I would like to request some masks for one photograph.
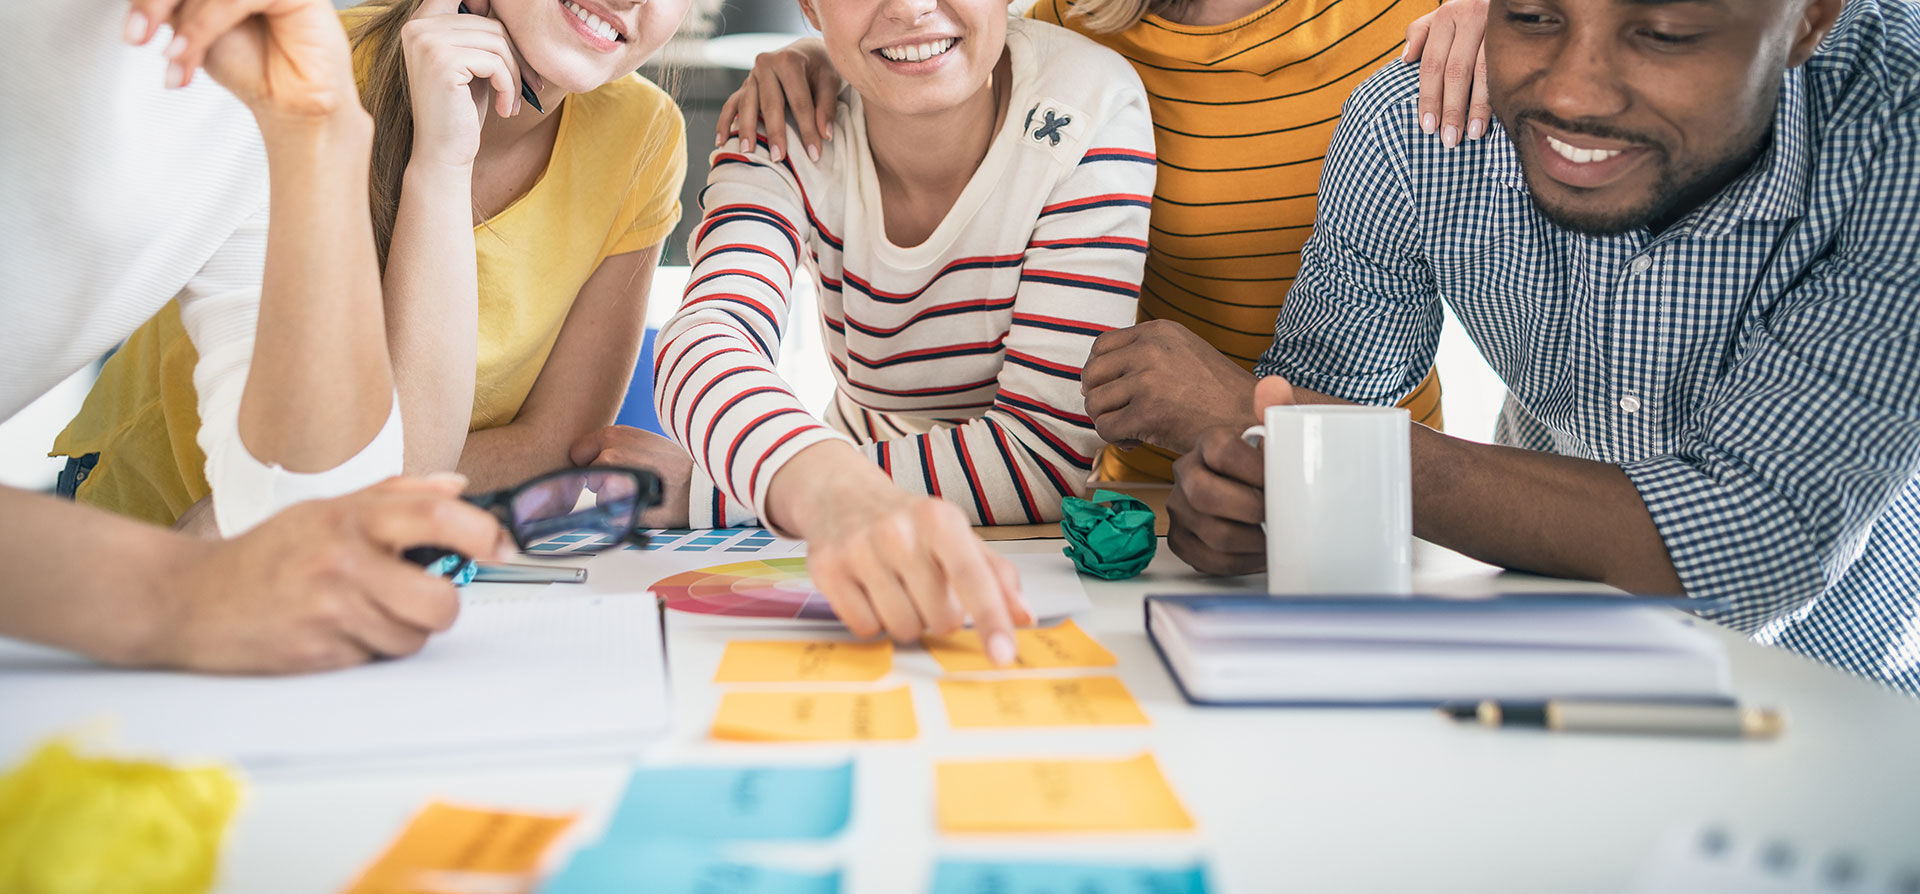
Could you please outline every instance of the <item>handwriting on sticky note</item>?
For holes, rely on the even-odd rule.
[[[1195,823],[1176,797],[1150,753],[1127,759],[944,762],[936,766],[937,814],[942,832],[986,834],[1191,830]]]
[[[542,857],[550,845],[574,821],[574,816],[497,811],[466,808],[435,802],[422,809],[384,853],[357,878],[344,894],[420,894],[424,892],[474,890],[525,890],[531,887]]]
[[[790,682],[870,682],[879,680],[892,669],[893,644],[886,640],[865,643],[845,641],[748,641],[729,642],[714,678],[715,683]]]
[[[1026,678],[983,680],[941,680],[939,685],[951,727],[962,728],[1091,725],[1144,725],[1150,722],[1119,679],[1111,676],[1060,678]]]
[[[973,862],[943,861],[937,865],[931,894],[1059,894],[1066,891],[1075,894],[1206,894],[1208,887],[1203,866],[1166,867],[1044,862]]]
[[[909,687],[905,686],[878,692],[725,692],[711,730],[712,738],[739,741],[860,741],[913,739],[918,733]]]
[[[1069,619],[1052,628],[1026,628],[1015,631],[1017,649],[1016,668],[1056,668],[1109,667],[1117,665],[1116,658]],[[976,631],[965,630],[948,637],[926,639],[925,644],[928,651],[947,672],[1003,670],[989,662]]]
[[[847,824],[851,811],[853,765],[851,761],[824,767],[786,766],[752,767],[648,767],[634,770],[604,840],[607,845],[653,842],[668,839],[815,839],[836,836]]]

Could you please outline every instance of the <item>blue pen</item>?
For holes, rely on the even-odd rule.
[[[538,112],[544,114],[544,110],[536,94],[522,79],[520,86],[521,97]],[[458,8],[458,12],[462,14],[473,14],[463,1]]]

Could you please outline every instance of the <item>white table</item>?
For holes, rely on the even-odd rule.
[[[727,639],[784,635],[768,626],[718,626],[710,619],[670,618],[668,644],[676,713],[673,735],[643,758],[646,764],[828,762],[852,754],[857,758],[854,818],[846,836],[794,858],[841,862],[851,894],[900,894],[925,890],[937,858],[1079,858],[1171,863],[1202,857],[1219,891],[1620,891],[1665,832],[1717,822],[1737,834],[1785,836],[1808,846],[1844,845],[1873,862],[1920,862],[1920,703],[1784,651],[1756,646],[1717,628],[1727,645],[1737,694],[1747,703],[1784,709],[1788,731],[1774,743],[1560,735],[1454,725],[1425,710],[1195,709],[1182,702],[1142,632],[1141,599],[1146,593],[1260,587],[1258,577],[1226,582],[1202,579],[1164,550],[1145,575],[1129,582],[1087,582],[1095,611],[1078,621],[1120,658],[1118,673],[1152,719],[1151,728],[1074,731],[951,731],[936,689],[937,666],[917,649],[897,654],[895,676],[912,685],[922,735],[911,743],[864,746],[754,745],[705,741],[718,691],[709,681]],[[416,809],[432,798],[515,809],[582,810],[581,836],[596,839],[624,783],[631,762],[608,759],[561,766],[521,764],[265,781],[255,786],[229,841],[221,891],[234,892],[336,892],[387,844]],[[933,830],[932,763],[947,757],[1121,756],[1151,750],[1200,826],[1194,835],[944,839]],[[1422,547],[1415,582],[1428,591],[1586,589],[1592,586],[1506,575],[1444,551]],[[593,561],[603,587],[611,566],[644,587],[633,553]],[[996,543],[1008,552],[1058,552],[1058,542]],[[512,584],[476,588],[478,598]]]

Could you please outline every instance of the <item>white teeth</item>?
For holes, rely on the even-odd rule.
[[[955,44],[955,38],[946,38],[941,40],[915,45],[882,48],[878,51],[883,57],[896,62],[919,62],[943,54]]]
[[[606,40],[617,42],[620,38],[618,30],[602,19],[572,2],[564,2],[564,6],[577,18],[586,24],[593,33]]]
[[[1577,164],[1584,164],[1607,160],[1619,155],[1624,150],[1611,150],[1587,149],[1574,146],[1547,135],[1546,140],[1551,148],[1559,155]]]

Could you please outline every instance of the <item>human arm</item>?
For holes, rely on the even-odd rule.
[[[231,541],[200,540],[59,499],[0,486],[0,560],[11,572],[9,586],[0,590],[0,634],[70,649],[109,664],[229,673],[294,673],[329,669],[412,653],[453,622],[459,606],[451,584],[400,558],[402,549],[435,544],[478,557],[503,553],[508,541],[491,515],[457,501],[460,480],[395,479],[345,497],[301,503]]]
[[[162,22],[174,25],[177,35],[173,82],[183,84],[199,64],[248,107],[259,127],[266,151],[274,213],[247,221],[201,269],[180,296],[183,321],[205,356],[195,373],[196,386],[215,419],[200,435],[224,530],[238,533],[290,502],[352,490],[397,472],[398,429],[389,359],[379,321],[380,291],[364,195],[372,126],[354,91],[346,41],[331,6],[311,0],[228,0],[183,6],[172,0],[138,0],[129,12],[127,37],[145,43]],[[326,413],[288,413],[286,407],[327,407]]]
[[[458,467],[478,491],[498,490],[540,473],[570,466],[569,449],[580,438],[612,424],[624,399],[644,336],[647,298],[662,247],[658,244],[612,256],[603,261],[581,289],[526,401],[510,423],[469,433]]]
[[[401,39],[414,118],[413,146],[404,174],[384,275],[386,323],[402,410],[407,423],[406,468],[411,474],[458,469],[472,417],[478,353],[478,293],[472,180],[482,121],[489,110],[504,117],[518,110],[518,70],[502,25],[484,15],[457,13],[459,0],[428,0],[402,29]]]
[[[1191,450],[1197,435],[1211,427],[1253,424],[1246,412],[1252,401],[1255,377],[1176,320],[1149,320],[1101,335],[1094,343],[1081,380],[1088,413],[1102,438],[1125,448],[1145,443],[1180,453]]]
[[[1441,7],[1409,24],[1402,61],[1420,64],[1420,100],[1417,111],[1422,130],[1429,134],[1438,133],[1449,148],[1459,145],[1462,138],[1476,140],[1487,134],[1492,117],[1486,82],[1486,63],[1483,39],[1489,8],[1489,0],[1446,0]]]
[[[1492,564],[1560,577],[1600,581],[1634,593],[1678,594],[1682,586],[1640,494],[1619,465],[1461,440],[1416,424],[1409,426],[1414,534],[1419,537]],[[1169,496],[1169,548],[1195,569],[1214,574],[1246,574],[1265,569],[1264,470],[1261,452],[1241,439],[1238,427],[1217,427],[1199,435],[1195,448],[1175,463],[1175,488]],[[1258,419],[1269,406],[1348,403],[1291,385],[1282,377],[1261,379],[1250,410]]]

